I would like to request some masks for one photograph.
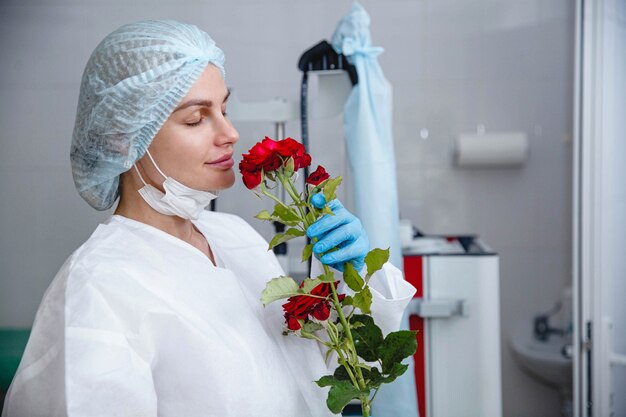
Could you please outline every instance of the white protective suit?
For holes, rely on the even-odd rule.
[[[98,227],[91,237],[66,261],[46,292],[37,313],[27,347],[5,401],[2,417],[72,416],[271,417],[333,416],[325,404],[328,388],[319,388],[313,381],[335,369],[336,359],[327,366],[319,343],[292,335],[283,336],[284,318],[280,301],[263,308],[259,298],[267,280],[285,274],[264,239],[248,224],[237,216],[206,211],[194,223],[211,245],[217,266],[198,250],[185,242],[149,225],[116,215]],[[372,313],[384,333],[398,329],[403,312],[415,290],[390,263],[370,280],[373,296]]]

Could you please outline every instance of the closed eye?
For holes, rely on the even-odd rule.
[[[202,122],[202,118],[200,119],[196,122],[192,122],[184,123],[188,126],[197,126]]]

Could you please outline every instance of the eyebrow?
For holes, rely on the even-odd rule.
[[[213,106],[213,102],[211,100],[199,99],[193,99],[185,102],[181,104],[171,112],[173,113],[186,108],[194,106],[200,106],[209,107]],[[227,101],[231,93],[231,89],[228,89],[227,93],[222,101],[225,102]]]

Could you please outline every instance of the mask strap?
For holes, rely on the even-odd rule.
[[[163,178],[167,178],[167,177],[160,169],[157,165],[151,154],[150,154],[149,150],[146,150],[147,154],[152,162],[154,166],[157,170],[163,177]]]
[[[133,164],[133,166],[139,177],[141,181],[144,185],[145,186],[147,186],[147,184],[143,178],[141,174],[136,165],[137,164]]]

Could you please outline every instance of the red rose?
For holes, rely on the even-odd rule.
[[[267,136],[260,142],[258,142],[244,155],[239,167],[245,186],[250,189],[257,187],[262,182],[262,172],[269,172],[277,170],[281,165],[285,164],[290,157],[294,159],[294,171],[311,164],[311,157],[306,153],[303,145],[290,137],[280,141],[275,141]]]
[[[319,320],[327,320],[330,314],[330,305],[328,300],[304,295],[299,295],[288,298],[288,302],[282,305],[285,312],[285,317],[289,329],[293,330],[290,326],[289,320],[293,318],[302,320],[311,315]],[[311,290],[312,295],[329,298],[331,292],[330,283],[321,283]],[[345,298],[345,294],[339,294],[338,298],[340,302]],[[339,281],[334,282],[335,289]],[[303,283],[299,286],[302,287]]]
[[[294,317],[300,319],[305,319],[315,306],[322,300],[317,298],[301,295],[298,296],[294,296],[289,298],[287,303],[283,304],[283,308],[285,312]]]
[[[244,159],[250,166],[254,166],[257,170],[262,168],[266,172],[274,171],[282,165],[282,161],[277,151],[275,141],[267,137],[261,142],[256,143],[249,151],[248,155],[243,155]]]
[[[298,154],[300,155],[304,154],[305,150],[303,145],[292,138],[288,136],[288,138],[276,142],[276,150],[282,157],[287,158]]]
[[[266,136],[263,141],[256,143],[248,152],[248,154],[244,154],[242,160],[239,165],[239,168],[243,178],[244,185],[250,189],[256,188],[262,182],[262,175],[261,171],[268,172],[273,171],[281,166],[282,161],[276,150],[276,142]]]
[[[330,315],[330,309],[328,301],[321,303],[314,307],[312,314],[317,320],[323,321],[328,319]]]
[[[294,331],[298,330],[302,327],[300,323],[295,317],[291,316],[285,315],[285,317],[287,324],[288,329]]]
[[[262,175],[260,170],[251,171],[243,170],[240,162],[240,169],[242,176],[244,184],[248,189],[253,189],[257,187],[261,183],[262,179]]]
[[[288,138],[277,142],[277,151],[282,157],[286,159],[290,157],[294,158],[294,170],[296,171],[299,169],[310,165],[311,161],[310,155],[306,153],[306,151],[303,145],[292,138],[288,136]]]
[[[305,153],[302,155],[298,155],[294,156],[294,170],[298,170],[298,169],[310,166],[311,162],[311,157],[309,154]]]
[[[308,177],[305,182],[314,186],[318,185],[329,178],[330,178],[330,176],[322,166],[318,166],[316,170],[308,176]]]

